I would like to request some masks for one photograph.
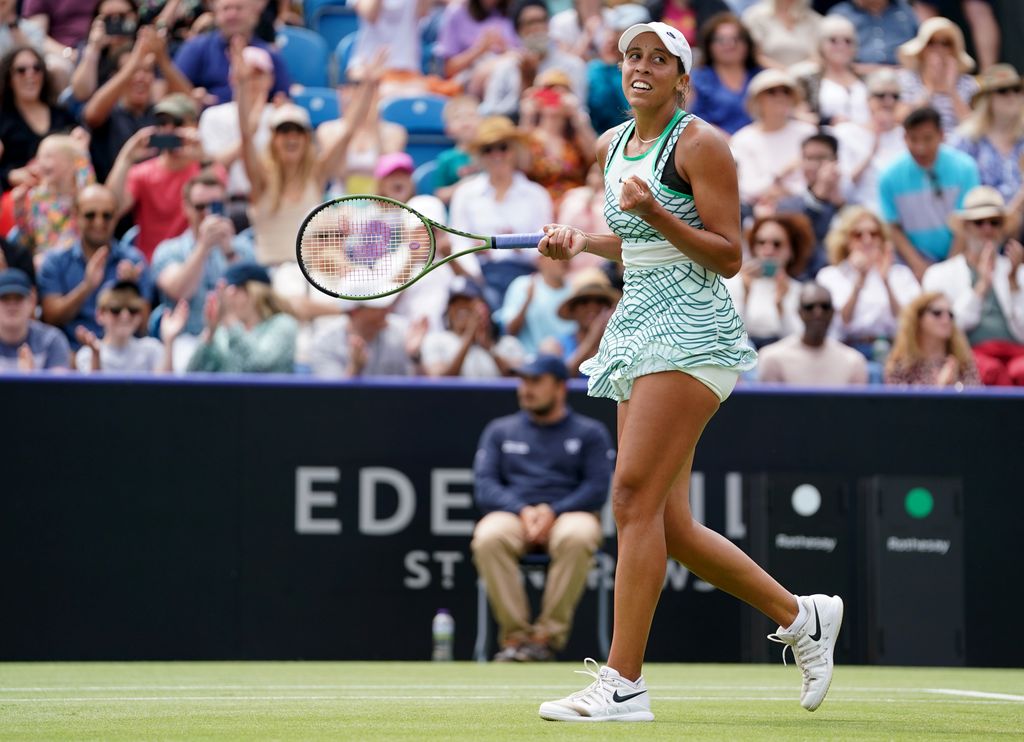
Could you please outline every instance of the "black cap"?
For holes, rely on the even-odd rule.
[[[23,296],[28,296],[31,292],[33,285],[31,280],[25,272],[16,268],[10,268],[0,272],[0,296],[13,294],[17,294]]]
[[[243,285],[250,281],[255,281],[270,284],[271,282],[270,276],[266,268],[252,261],[241,262],[236,263],[228,267],[224,274],[224,278],[227,285]]]

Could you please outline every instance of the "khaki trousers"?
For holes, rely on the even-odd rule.
[[[567,512],[557,517],[550,531],[547,550],[551,560],[547,573],[540,614],[535,622],[531,622],[528,600],[518,559],[528,550],[523,528],[519,516],[506,512],[492,512],[483,517],[476,525],[471,546],[475,565],[485,584],[490,604],[499,626],[499,645],[517,644],[531,639],[547,643],[554,650],[561,650],[567,643],[575,610],[583,591],[594,554],[602,541],[600,522],[596,514],[587,512]]]

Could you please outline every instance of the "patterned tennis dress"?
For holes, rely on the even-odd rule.
[[[635,124],[632,120],[619,126],[610,143],[605,168],[605,217],[613,232],[622,239],[622,257],[625,268],[623,295],[608,324],[596,355],[583,363],[580,370],[589,377],[588,394],[622,401],[629,400],[636,377],[669,370],[688,372],[706,384],[724,400],[739,374],[756,366],[757,356],[747,342],[745,329],[720,276],[691,260],[642,219],[622,211],[618,206],[622,181],[635,174],[649,185],[656,200],[668,211],[694,228],[704,229],[692,196],[674,191],[662,183],[662,173],[680,135],[695,117],[679,110],[655,143],[643,156],[627,157],[623,151]],[[724,376],[727,384],[715,383]]]

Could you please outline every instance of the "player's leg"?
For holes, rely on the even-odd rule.
[[[613,483],[613,508],[618,530],[618,558],[615,581],[615,613],[612,645],[607,667],[587,660],[596,681],[587,688],[564,699],[543,704],[539,712],[544,719],[574,721],[652,721],[649,696],[640,673],[652,619],[660,595],[667,557],[664,527],[664,508],[668,492],[683,466],[692,460],[692,452],[706,423],[718,408],[718,398],[693,377],[677,372],[664,372],[641,377],[635,382],[630,401],[619,406],[619,452]]]
[[[689,504],[689,465],[673,484],[665,509],[665,527],[667,547],[670,555],[702,579],[750,604],[779,624],[779,630],[769,637],[791,647],[798,665],[803,673],[801,704],[812,712],[822,703],[830,685],[833,671],[833,653],[843,617],[843,602],[838,596],[817,595],[797,597],[790,593],[737,546],[722,535],[695,521],[692,516]]]

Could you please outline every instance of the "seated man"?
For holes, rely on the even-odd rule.
[[[407,348],[408,323],[390,313],[396,297],[392,295],[369,300],[346,302],[346,316],[325,318],[317,321],[313,336],[310,364],[313,375],[326,378],[346,378],[413,375],[417,369]],[[416,342],[420,341],[426,328],[426,320],[417,323]]]
[[[171,366],[170,343],[165,350],[160,341],[152,337],[136,337],[142,322],[143,301],[136,282],[124,280],[102,288],[97,299],[97,321],[104,330],[103,338],[99,339],[84,327],[79,326],[76,335],[82,346],[76,354],[76,369],[82,373],[148,373],[169,371]],[[177,314],[183,320],[184,310]]]
[[[59,330],[33,319],[36,304],[34,288],[27,274],[15,267],[0,271],[0,372],[47,370],[67,370],[69,366],[70,352],[68,341]]]
[[[542,661],[551,659],[567,642],[575,609],[583,593],[592,558],[602,539],[598,512],[606,500],[615,456],[608,430],[599,422],[576,413],[566,406],[566,367],[559,358],[543,354],[517,370],[520,412],[492,421],[483,432],[475,459],[476,503],[485,516],[477,523],[471,545],[475,563],[485,585],[499,628],[500,649],[495,661]],[[519,558],[527,552],[545,552],[551,556],[540,615],[531,623],[529,605],[519,571]]]
[[[1024,385],[1024,269],[1024,248],[1016,239],[1008,239],[1013,220],[999,191],[988,186],[979,186],[968,193],[957,219],[962,223],[965,241],[963,253],[928,268],[923,279],[924,290],[944,292],[951,303],[957,324],[966,334],[971,346],[982,382],[987,385]]]
[[[75,199],[75,216],[80,229],[80,237],[72,247],[61,250],[52,250],[45,255],[38,277],[43,321],[63,329],[75,350],[79,347],[76,332],[81,325],[99,338],[104,332],[96,320],[96,301],[100,287],[115,280],[126,279],[136,281],[143,297],[149,297],[153,289],[143,256],[136,248],[123,246],[114,236],[116,221],[116,199],[108,188],[98,185],[90,185],[80,191]],[[148,318],[149,302],[143,301],[143,319]]]
[[[762,348],[759,352],[759,377],[760,381],[812,386],[864,384],[868,381],[867,361],[861,353],[826,335],[834,317],[834,309],[829,291],[818,283],[804,284],[800,293],[799,314],[805,326],[802,336],[792,335]]]

